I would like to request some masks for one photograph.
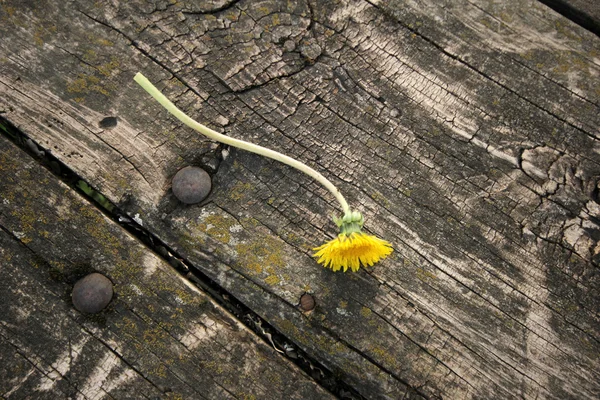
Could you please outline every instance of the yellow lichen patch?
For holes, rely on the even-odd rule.
[[[219,214],[211,214],[202,220],[192,224],[190,226],[192,230],[196,230],[206,234],[212,238],[226,244],[231,240],[231,228],[238,223],[237,221],[231,217]]]
[[[114,71],[118,70],[119,65],[120,67],[120,63],[119,61],[116,57],[112,57],[111,61],[102,64],[97,67],[99,72],[104,76],[108,77],[108,76],[112,75]]]
[[[252,188],[251,184],[247,183],[237,182],[231,190],[230,193],[230,198],[235,201],[239,201],[240,200],[246,196],[246,192]]]
[[[553,72],[558,73],[564,73],[568,72],[571,66],[569,65],[571,64],[564,63],[559,65],[553,69]]]
[[[202,368],[207,370],[214,374],[222,375],[225,371],[223,367],[223,363],[222,362],[212,361],[202,361],[201,364]]]
[[[41,46],[43,46],[45,42],[44,37],[47,33],[48,34],[52,35],[56,33],[57,29],[57,27],[53,25],[51,25],[47,27],[40,26],[36,28],[33,35],[33,39],[36,45]]]
[[[97,38],[94,42],[97,44],[107,47],[113,47],[114,45],[115,44],[111,41],[103,38]]]
[[[260,223],[260,222],[254,218],[251,217],[248,217],[240,219],[240,223],[242,224],[244,228],[248,228],[255,227],[261,224]]]
[[[390,352],[378,347],[372,348],[372,352],[376,355],[378,359],[383,361],[385,365],[389,366],[393,366],[394,368],[398,368],[399,366],[396,357],[390,354]]]
[[[360,313],[363,317],[368,318],[371,316],[372,312],[372,310],[367,307],[362,306]]]
[[[156,269],[151,275],[148,282],[151,282],[153,293],[164,292],[160,294],[161,298],[165,294],[171,295],[178,304],[189,305],[193,304],[196,305],[200,304],[201,300],[191,292],[181,288],[179,286],[177,281],[173,282],[173,277],[168,273],[161,269]],[[178,312],[182,312],[181,308],[177,308]]]
[[[58,278],[62,278],[64,272],[66,267],[65,263],[54,260],[49,260],[48,263],[50,265],[50,269],[49,271],[51,276],[58,279]]]
[[[281,279],[276,275],[269,275],[268,277],[264,279],[265,283],[272,286],[279,284],[281,281]]]
[[[34,207],[30,201],[26,201],[24,206],[17,210],[12,211],[11,215],[19,219],[20,229],[26,233],[30,232],[34,229],[34,225],[38,220],[40,215],[39,212],[36,212]],[[19,194],[24,195],[24,192]]]
[[[178,299],[180,299],[183,304],[190,305],[199,305],[205,302],[199,297],[188,291],[181,289],[175,289],[174,292]]]
[[[387,207],[391,204],[390,203],[389,201],[384,195],[377,191],[376,191],[372,193],[370,197],[375,201]]]
[[[2,8],[5,14],[9,17],[13,17],[13,14],[14,16],[16,10],[14,7],[10,6],[3,6]]]
[[[163,378],[166,378],[167,376],[167,369],[165,365],[164,364],[160,364],[150,370],[149,373],[151,375]]]
[[[143,259],[140,254],[142,251],[138,248],[135,252],[130,249],[126,250],[129,252],[125,258],[120,257],[118,250],[113,251],[115,257],[114,264],[114,268],[110,271],[111,279],[117,282],[124,282],[137,281],[139,274],[141,274],[144,268],[143,265]],[[138,294],[141,292],[145,295],[152,295],[152,290],[147,286],[137,286],[130,288]],[[109,249],[104,251],[110,251]]]
[[[534,58],[534,51],[532,50],[528,50],[520,54],[523,59],[530,61]]]
[[[298,328],[294,325],[292,321],[285,319],[281,319],[275,318],[274,321],[277,328],[287,335],[291,337],[296,338],[300,335],[300,332]]]
[[[297,341],[302,345],[310,345],[311,347],[315,346],[320,350],[330,355],[334,355],[342,353],[348,349],[341,343],[323,335],[316,335],[312,334],[307,331],[300,331],[296,325],[292,321],[285,319],[274,318],[273,321],[274,326],[287,335]]]
[[[123,332],[123,334],[129,337],[136,337],[138,333],[138,327],[135,322],[131,319],[127,317],[124,317],[121,321],[116,323],[117,328],[121,329]]]
[[[13,256],[13,255],[0,249],[0,254],[2,257],[4,261],[9,262],[12,260]],[[42,265],[40,262],[34,259],[33,261],[32,259],[32,266],[37,269]]]
[[[194,253],[197,249],[205,247],[207,241],[202,237],[193,233],[181,232],[180,237],[179,244],[183,250],[185,254],[189,255]]]
[[[259,274],[264,271],[271,272],[275,271],[275,268],[280,268],[286,265],[283,255],[283,244],[279,241],[269,236],[261,236],[247,243],[241,243],[236,246],[236,250],[238,254],[239,263],[246,269]]]
[[[67,85],[67,91],[71,93],[81,93],[88,90],[88,81],[92,83],[96,84],[100,81],[97,77],[87,76],[83,74],[79,74],[78,78],[74,80]]]
[[[577,31],[571,29],[569,25],[566,24],[561,20],[556,19],[554,24],[557,32],[558,33],[564,37],[573,40],[577,42],[581,42],[583,39],[580,35],[576,33]]]
[[[166,345],[170,338],[169,334],[160,326],[154,326],[142,332],[142,341],[143,345],[146,349],[151,351],[156,354],[161,352],[166,349]],[[167,364],[172,364],[173,360],[162,358],[162,361]]]
[[[88,49],[83,53],[82,58],[86,63],[93,63],[97,61],[98,57],[98,56],[97,52],[93,49]],[[83,63],[82,63],[82,65],[88,65]]]
[[[97,36],[94,34],[90,32],[89,32],[84,35],[86,36],[85,37],[87,42],[106,47],[113,47],[115,43],[103,37]]]
[[[77,78],[67,84],[67,92],[75,94],[87,94],[91,92],[96,92],[108,96],[110,92],[114,90],[114,85],[110,85],[106,83],[98,77],[94,75],[84,74],[79,74]]]
[[[96,242],[101,245],[109,253],[115,254],[119,249],[123,248],[123,245],[119,239],[105,228],[106,227],[104,217],[97,211],[88,206],[84,205],[79,208],[79,215],[86,218],[84,227],[89,234],[96,239]]]
[[[367,374],[374,374],[381,373],[374,364],[370,363],[359,363],[349,358],[345,359],[342,359],[340,363],[340,368],[349,376],[363,376]]]
[[[225,18],[232,22],[236,22],[238,20],[238,16],[234,13],[236,12],[229,12],[225,14],[224,17]]]
[[[437,279],[437,276],[433,273],[423,268],[417,268],[417,278],[425,282]]]
[[[512,23],[514,19],[514,15],[506,12],[501,12],[496,15],[504,22],[507,23]]]

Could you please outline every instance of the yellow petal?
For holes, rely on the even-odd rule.
[[[320,264],[335,271],[343,269],[345,273],[349,267],[354,272],[359,270],[360,266],[371,266],[391,254],[393,250],[390,243],[377,237],[360,232],[356,232],[348,234],[341,234],[334,239],[314,249],[315,253],[313,255]]]

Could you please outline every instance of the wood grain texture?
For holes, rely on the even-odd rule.
[[[191,284],[182,278],[169,266],[72,190],[60,182],[34,160],[4,138],[0,138],[0,169],[3,178],[0,184],[0,343],[0,396],[4,399],[43,398],[54,399],[151,398],[186,399],[221,398],[333,398],[331,396]],[[71,289],[75,281],[93,271],[104,273],[114,284],[115,297],[101,314],[87,315],[76,312],[71,303]]]
[[[41,2],[29,7],[13,5],[12,15],[5,11],[0,69],[0,107],[6,117],[132,215],[138,214],[146,227],[367,398],[375,398],[597,398],[600,392],[599,254],[600,94],[599,69],[600,39],[533,1],[427,1],[249,2],[214,2],[214,8],[194,8],[186,2],[133,2],[105,5],[72,2],[68,7]],[[294,156],[326,174],[367,217],[366,229],[394,243],[395,257],[359,274],[334,274],[316,265],[309,250],[337,232],[327,216],[334,212],[333,199],[309,178],[274,162],[233,149],[223,162],[220,150],[173,120],[130,81],[140,69],[191,116],[231,136],[251,140]],[[169,180],[179,168],[189,164],[214,166],[213,191],[206,205],[183,207],[169,193]],[[318,308],[307,317],[295,307],[304,291],[314,293]],[[97,126],[105,116],[119,116],[118,125],[108,131]],[[69,21],[68,25],[51,24],[52,19]]]
[[[544,4],[573,21],[579,25],[600,36],[600,4],[594,0],[539,0]]]
[[[594,19],[596,23],[600,23],[600,7],[598,3],[593,0],[558,0],[568,5],[574,9],[588,15]]]

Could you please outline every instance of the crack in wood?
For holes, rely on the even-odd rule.
[[[94,17],[78,9],[78,12],[93,21],[117,33],[128,41],[130,45],[161,68],[168,72],[191,91],[200,98],[204,98],[203,96],[182,78],[180,77],[178,73],[167,65],[162,62],[138,45],[136,41],[132,39],[120,30],[114,27],[108,23]]]
[[[370,0],[364,0],[371,5],[400,24],[403,27],[419,37],[448,57],[460,63],[483,77],[487,80],[493,82],[508,92],[516,96],[529,104],[573,128],[596,140],[600,140],[600,136],[588,131],[576,125],[553,112],[545,108],[519,93],[496,79],[492,76],[478,69],[459,56],[450,52],[440,45],[416,29],[408,25],[403,21],[396,17],[386,9],[381,7]]]
[[[283,347],[287,343],[295,343],[246,306],[233,295],[206,275],[197,267],[178,255],[176,251],[172,249],[149,231],[132,219],[128,217],[113,203],[112,212],[72,184],[83,180],[69,167],[49,154],[45,157],[51,157],[52,161],[60,163],[61,174],[55,176],[89,199],[94,206],[137,238],[158,256],[168,262],[173,259],[181,260],[186,269],[174,269],[181,275],[196,285],[234,315],[237,320],[246,326],[265,342],[272,344],[274,340]],[[334,378],[334,374],[316,359],[311,357],[297,347],[298,358],[289,357],[285,351],[282,356],[289,360],[303,370],[318,384],[332,393],[347,393],[348,398],[359,399],[364,398],[356,390],[341,380]],[[86,332],[99,341],[117,357],[129,367],[162,392],[164,388],[157,386],[145,376],[132,364],[101,338],[84,328]],[[19,131],[7,121],[0,117],[0,123],[8,127],[17,137],[8,136],[8,138],[28,153],[32,152],[20,138],[26,138],[25,134]],[[0,230],[5,231],[35,255],[34,251],[3,226],[0,217]],[[316,367],[324,373],[318,378],[309,372]],[[178,340],[170,332],[161,327],[164,333]],[[35,157],[36,161],[47,167],[41,158]],[[217,257],[206,254],[207,259],[213,260]],[[136,314],[135,310],[130,311],[144,321],[143,316]],[[157,250],[160,247],[167,250],[168,256],[164,255],[164,250]],[[0,135],[7,137],[6,132],[0,132]],[[246,280],[251,281],[250,276],[244,276]],[[236,397],[234,393],[228,392],[232,397]],[[295,308],[295,304],[289,304],[290,307]],[[242,274],[237,269],[235,273]],[[256,326],[261,326],[260,331]],[[228,390],[220,385],[223,390]]]
[[[185,15],[211,15],[226,11],[234,7],[243,0],[229,0],[231,1],[226,1],[220,6],[213,8],[207,8],[206,10],[198,11],[194,11],[184,10],[181,12]]]
[[[531,13],[495,8],[497,3],[457,0],[439,7],[432,1],[424,0],[420,11],[408,3],[394,15],[413,27],[412,32],[362,1],[310,4],[311,37],[328,42],[320,62],[292,79],[277,79],[272,58],[259,65],[254,62],[279,50],[283,42],[269,36],[269,20],[280,15],[270,2],[260,11],[244,3],[253,20],[229,26],[241,13],[180,21],[179,5],[156,5],[149,20],[157,26],[146,25],[147,13],[142,13],[141,22],[119,17],[129,11],[125,5],[106,9],[106,18],[160,59],[212,99],[198,107],[192,91],[177,87],[177,79],[169,80],[166,87],[186,110],[211,120],[211,112],[227,116],[228,134],[271,142],[328,171],[352,197],[352,202],[372,216],[370,228],[396,243],[398,257],[373,270],[342,283],[314,270],[304,275],[313,239],[335,233],[322,215],[331,207],[320,188],[287,169],[235,151],[216,176],[221,191],[204,206],[208,212],[240,226],[254,218],[243,230],[274,241],[299,260],[284,259],[291,270],[277,270],[281,284],[264,285],[265,274],[253,273],[243,256],[236,256],[236,244],[251,242],[242,232],[211,240],[211,221],[198,211],[165,207],[161,179],[167,180],[175,166],[158,153],[163,174],[148,175],[150,163],[128,148],[111,149],[105,144],[104,162],[121,153],[133,155],[161,198],[140,209],[136,204],[147,191],[130,188],[132,203],[119,203],[129,212],[144,211],[146,226],[279,327],[278,314],[290,316],[294,289],[308,282],[328,304],[316,313],[329,328],[428,395],[439,392],[452,397],[553,397],[585,396],[595,389],[597,359],[589,352],[598,348],[595,268],[599,255],[594,253],[598,189],[594,139],[542,110],[547,109],[592,133],[595,128],[593,87],[581,81],[596,71],[590,63],[595,45],[578,42],[580,30],[569,24],[576,37],[542,24],[540,40],[536,41],[539,26],[522,28]],[[155,128],[187,133],[171,121],[147,124],[128,113],[132,105],[123,101],[135,91],[122,89],[111,104],[124,120],[144,127],[139,140],[179,151],[188,138],[169,141],[154,133]],[[582,65],[563,74],[538,65],[563,50],[577,56]],[[259,47],[248,53],[239,53],[214,69],[202,67],[254,43],[250,34],[235,36],[238,29],[253,29]],[[23,114],[48,113],[57,106],[10,111],[8,116],[45,138]],[[345,364],[343,358],[321,357],[319,344],[328,336],[316,334],[306,347],[335,368]],[[168,235],[171,230],[180,235],[191,234],[211,250],[185,249],[185,242]],[[357,387],[394,382],[381,376],[349,376]],[[152,64],[119,39],[118,48],[134,55],[129,69]],[[301,344],[315,329],[297,322],[298,333],[281,330]],[[483,76],[428,44],[424,37],[464,59]],[[369,323],[364,338],[344,324],[352,318]],[[535,107],[489,79],[489,75],[540,106]],[[250,71],[230,79],[228,62]],[[360,306],[372,306],[372,321],[355,314]],[[400,296],[420,307],[422,315],[395,301]],[[92,181],[114,180],[95,171],[84,170]],[[109,185],[105,193],[120,202],[123,194]],[[349,302],[349,311],[339,306],[342,317],[336,314],[336,298]],[[248,82],[259,83],[252,90],[239,94],[230,89],[243,89]],[[36,81],[11,60],[25,81]],[[389,9],[400,3],[381,1],[376,4]],[[79,55],[86,49],[76,45],[67,49]],[[433,362],[441,358],[456,374]],[[106,36],[102,29],[82,19],[84,24]],[[269,299],[254,303],[249,292]],[[123,88],[128,80],[123,70],[118,80]],[[550,24],[563,22],[541,12]],[[207,229],[188,230],[191,224],[203,224]],[[366,392],[387,395],[387,387]],[[211,257],[213,250],[225,255],[219,261]],[[371,291],[374,281],[389,283]],[[383,346],[371,355],[370,343]],[[405,365],[394,364],[389,357],[405,360]],[[43,47],[43,55],[60,54]],[[428,350],[435,358],[418,351],[419,346]],[[196,56],[199,68],[187,62]],[[531,1],[534,15],[541,10]],[[297,16],[305,7],[289,11]],[[92,100],[87,106],[103,109]],[[538,52],[530,59],[526,49]]]

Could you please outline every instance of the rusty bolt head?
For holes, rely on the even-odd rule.
[[[188,166],[177,172],[172,181],[172,189],[175,196],[182,202],[186,204],[195,204],[205,199],[208,195],[211,189],[211,179],[207,172],[198,167]]]
[[[85,313],[98,313],[108,305],[112,298],[113,294],[113,286],[111,281],[104,276],[98,273],[93,273],[86,276],[75,283],[72,294],[72,301],[75,308],[79,311]]]
[[[305,312],[312,311],[315,307],[315,300],[313,296],[307,293],[306,293],[301,296],[300,301],[300,309]]]

